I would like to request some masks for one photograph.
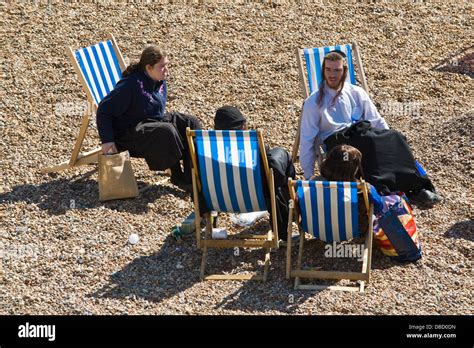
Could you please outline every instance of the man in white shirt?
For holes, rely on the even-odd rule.
[[[321,158],[319,148],[329,138],[337,132],[349,127],[354,123],[361,120],[369,121],[372,128],[382,130],[388,130],[389,128],[386,122],[380,115],[366,91],[359,87],[345,82],[348,71],[347,61],[344,53],[340,51],[331,51],[325,57],[322,64],[323,82],[320,88],[306,99],[303,106],[300,136],[300,162],[304,173],[304,177],[307,181],[314,173],[314,166],[317,159],[321,163]],[[433,204],[440,202],[442,198],[434,192],[434,188],[430,182],[419,193],[421,199],[424,203]],[[412,162],[414,168],[415,164],[414,158]],[[409,156],[413,158],[410,150]]]
[[[369,120],[373,128],[389,129],[388,125],[380,115],[367,93],[360,87],[344,82],[347,74],[347,64],[344,58],[337,52],[331,52],[324,59],[323,66],[324,82],[319,90],[309,96],[304,103],[301,125],[300,162],[304,172],[305,179],[309,179],[314,173],[314,166],[316,159],[317,147],[322,144],[331,135],[349,126],[354,122],[361,120]]]

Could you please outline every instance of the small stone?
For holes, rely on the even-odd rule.
[[[139,241],[139,236],[137,234],[133,233],[131,234],[130,235],[128,240],[130,244],[134,245],[138,243]]]

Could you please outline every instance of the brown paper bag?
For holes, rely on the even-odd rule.
[[[138,188],[131,164],[129,153],[128,150],[117,154],[107,155],[99,154],[98,158],[99,170],[99,197],[100,201],[105,201],[115,199],[138,197]]]

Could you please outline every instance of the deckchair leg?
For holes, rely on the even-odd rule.
[[[292,150],[292,159],[293,163],[296,163],[298,159],[298,153],[300,142],[300,135],[301,127],[302,115],[300,115],[298,122],[297,132],[296,135]]]
[[[88,107],[85,111],[79,133],[76,140],[69,162],[70,166],[73,166],[76,161],[83,143],[89,124],[89,121],[92,115],[91,111]]]
[[[373,205],[370,205],[370,207],[368,210],[368,221],[369,223],[364,245],[362,272],[366,276],[366,280],[360,282],[360,292],[363,293],[365,289],[365,282],[369,283],[370,281],[371,262],[372,254],[372,246],[373,238],[372,223]]]
[[[210,219],[210,213],[206,213],[205,218],[206,216],[206,220],[205,239],[203,249],[203,254],[201,262],[201,267],[200,272],[201,280],[204,280],[205,274],[205,270],[207,259],[208,252],[208,248],[207,241],[209,241],[212,228],[211,222]]]
[[[370,282],[371,270],[372,252],[373,242],[373,219],[372,221],[373,215],[373,209],[374,209],[373,205],[371,205],[369,211],[369,221],[368,234],[366,240],[367,245],[366,248],[368,249],[367,270],[367,283],[369,283]]]
[[[304,285],[299,285],[297,289],[295,290],[313,290],[320,291],[325,290],[338,291],[359,292],[360,292],[360,288],[356,286],[347,286],[327,285],[303,284]]]
[[[290,205],[289,214],[288,224],[287,231],[287,242],[286,263],[286,278],[290,280],[291,266],[291,261],[292,239],[292,229],[293,224],[292,223],[293,219],[294,201],[290,199],[289,207]]]
[[[357,42],[355,40],[352,44],[352,48],[354,53],[354,55],[356,62],[357,67],[358,67],[361,78],[361,80],[362,88],[368,93],[369,93],[368,86],[366,80],[365,72],[363,66]]]
[[[302,265],[302,261],[303,249],[305,239],[304,230],[303,232],[300,228],[300,241],[298,257],[297,264],[297,270],[301,270]],[[300,285],[300,277],[296,276],[298,277],[295,277],[295,290],[297,290]]]
[[[299,290],[300,288],[300,279],[299,277],[295,277],[294,288],[294,290]]]
[[[274,248],[277,249],[279,248],[279,234],[277,220],[277,213],[276,208],[275,193],[274,178],[273,169],[269,169],[269,174],[270,188],[269,186],[271,197],[272,221],[271,222],[272,229],[273,243]]]
[[[264,265],[263,282],[266,282],[267,280],[269,268],[270,260],[270,248],[266,248],[265,258]]]
[[[297,48],[296,50],[298,69],[300,80],[301,85],[303,93],[303,98],[305,101],[309,94],[309,87],[307,78],[304,72],[304,64],[302,59],[303,53],[302,49]],[[302,106],[300,115],[298,119],[298,124],[297,131],[294,142],[292,152],[292,159],[293,163],[296,163],[298,159],[298,153],[300,141],[300,132],[301,128],[302,114],[303,106]]]
[[[197,248],[200,249],[201,247],[201,219],[199,205],[198,193],[196,179],[195,174],[195,170],[193,167],[192,171],[192,175],[193,195],[194,204],[195,216],[195,226],[196,240]]]
[[[204,243],[202,258],[201,262],[200,273],[200,279],[201,281],[204,280],[206,263],[207,259],[208,249],[207,245]]]
[[[364,245],[363,258],[362,269],[362,273],[366,275],[367,275],[368,271],[368,262],[369,254],[368,250],[369,248],[368,244],[369,236],[366,236],[366,239]]]
[[[266,248],[265,261],[264,270],[263,279],[264,283],[267,279],[269,270],[270,261],[270,257],[271,247],[267,247],[269,248]],[[275,237],[272,230],[267,233],[267,241],[271,243],[272,242],[272,238],[276,238]]]
[[[367,277],[367,281],[369,281],[368,277],[370,277],[370,270],[367,269],[368,261],[368,242],[369,236],[366,236],[366,238],[364,248],[363,256],[362,273],[366,275]],[[360,294],[364,292],[365,285],[365,281],[360,281],[359,290]]]
[[[91,163],[97,161],[97,154],[101,152],[101,148],[94,150],[84,154],[79,154],[89,125],[89,121],[92,115],[92,104],[89,100],[88,105],[85,111],[83,117],[81,124],[80,130],[73,148],[70,159],[66,162],[62,162],[61,164],[51,167],[43,168],[41,170],[42,173],[47,173],[56,172]]]
[[[42,168],[40,171],[44,174],[57,172],[72,168],[97,162],[98,160],[98,154],[102,152],[101,148],[97,148],[97,149],[78,155],[75,163],[71,166],[69,161],[62,162],[58,165],[51,167]]]

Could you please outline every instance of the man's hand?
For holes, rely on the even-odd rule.
[[[114,154],[118,152],[114,142],[110,142],[102,144],[102,151],[104,155],[110,154]]]

